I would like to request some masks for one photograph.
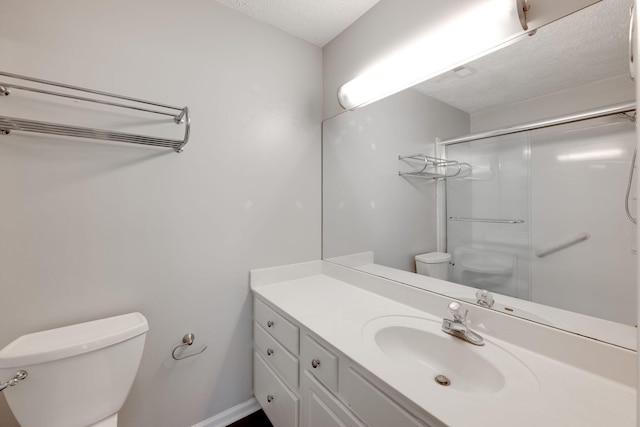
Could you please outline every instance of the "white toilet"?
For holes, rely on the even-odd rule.
[[[449,264],[451,260],[451,255],[447,253],[437,252],[415,255],[416,271],[419,274],[424,275],[444,280],[448,280],[449,276]]]
[[[3,391],[13,413],[22,427],[117,427],[117,415],[129,392],[137,372],[143,351],[148,324],[146,319],[140,312],[123,315],[25,335],[18,338],[0,351],[0,383],[8,381],[20,370],[27,371],[27,377]]]

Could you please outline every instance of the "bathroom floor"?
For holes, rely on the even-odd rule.
[[[260,410],[228,426],[229,427],[273,427],[266,416],[264,412]]]

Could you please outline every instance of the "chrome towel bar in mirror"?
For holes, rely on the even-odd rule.
[[[433,157],[418,153],[419,154],[403,155],[398,156],[398,160],[404,161],[414,167],[415,169],[411,171],[399,171],[397,175],[404,176],[412,176],[437,179],[440,178],[449,178],[457,176],[461,173],[463,167],[469,167],[470,165],[456,161]]]

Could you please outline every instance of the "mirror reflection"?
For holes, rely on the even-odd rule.
[[[323,258],[471,302],[489,305],[493,296],[495,309],[635,349],[636,290],[635,159],[635,88],[628,74],[629,0],[606,0],[538,30],[536,34],[434,79],[360,109],[344,113],[324,122],[323,130]],[[518,133],[503,132],[491,137],[482,132],[568,116],[583,111],[598,111],[613,104],[621,106],[615,113],[569,123],[540,126]]]

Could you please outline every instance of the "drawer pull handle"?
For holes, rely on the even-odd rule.
[[[311,364],[314,369],[318,367],[319,365],[320,367],[320,360],[317,359],[313,359],[311,362]]]
[[[274,326],[274,322],[272,321],[268,321],[267,323],[267,327],[270,328]]]
[[[272,395],[268,395],[267,398],[267,402],[270,403],[274,400],[274,396]]]
[[[267,355],[270,356],[274,354],[274,350],[270,348],[268,348],[267,351]]]

